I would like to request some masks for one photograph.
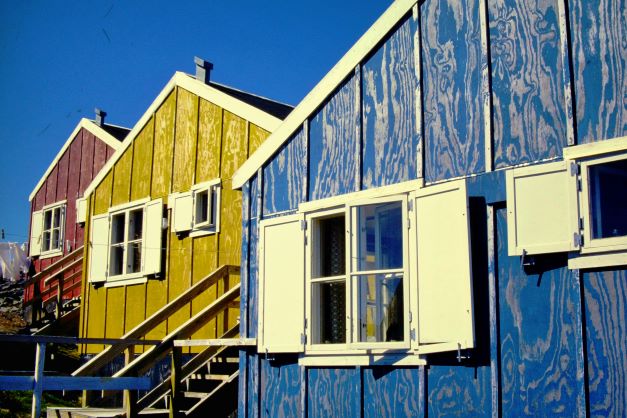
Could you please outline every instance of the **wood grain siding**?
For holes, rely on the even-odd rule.
[[[415,73],[414,48],[414,34],[417,29],[417,24],[412,17],[406,19],[381,47],[362,66],[363,128],[362,161],[362,188],[367,189],[417,178],[416,157],[418,139],[416,128],[416,95],[417,81]]]
[[[250,206],[249,237],[248,255],[249,263],[249,288],[250,290],[248,304],[248,336],[252,338],[257,338],[258,301],[258,287],[259,283],[258,268],[259,267],[258,254],[259,237],[258,230],[260,214],[259,200],[260,196],[258,184],[259,180],[255,175],[250,182]]]
[[[452,0],[427,0],[421,4],[420,10],[421,16],[422,57],[423,115],[425,147],[425,180],[431,182],[481,172],[485,170],[485,160],[483,124],[483,104],[481,98],[481,33],[478,0],[471,0],[463,2]]]
[[[248,156],[252,155],[257,149],[265,140],[271,133],[261,128],[254,124],[249,123],[249,137]]]
[[[375,367],[377,368],[362,368],[363,400],[363,418],[390,417],[424,417],[423,407],[419,402],[420,398],[417,393],[422,389],[419,380],[419,368],[414,368]]]
[[[195,173],[196,149],[198,126],[198,105],[199,97],[179,87],[177,97],[176,124],[174,146],[173,180],[172,191],[176,192],[189,190],[194,182]]]
[[[309,168],[310,172],[309,185],[309,200],[315,200],[331,196],[357,191],[359,186],[356,174],[356,156],[360,147],[359,140],[355,134],[358,121],[358,113],[355,107],[356,97],[354,75],[346,80],[315,115],[310,119],[309,132]]]
[[[627,19],[625,12],[627,5],[624,0],[601,0],[597,1],[575,0],[568,2],[569,10],[576,111],[577,143],[587,143],[627,135],[627,62]]]
[[[313,368],[308,370],[307,393],[307,405],[309,416],[316,417],[359,417],[361,408],[361,380],[359,368]]]
[[[299,203],[303,202],[304,194],[305,182],[307,174],[307,154],[306,149],[307,143],[306,136],[301,128],[282,148],[267,166],[263,170],[264,195],[263,210],[263,215],[279,212],[297,209]]]
[[[219,267],[218,262],[218,240],[215,234],[203,237],[195,238],[192,243],[192,255],[193,259],[192,282],[195,283],[204,277],[210,272]],[[192,316],[207,306],[218,297],[218,286],[216,283],[192,301],[191,310]],[[212,319],[194,334],[190,338],[218,338],[221,336],[217,334],[216,320]]]
[[[80,130],[68,149],[70,154],[69,161],[68,181],[67,194],[68,202],[74,201],[74,204],[68,204],[66,211],[66,239],[70,241],[73,250],[78,247],[83,243],[83,226],[76,223],[76,207],[75,200],[83,195],[80,186],[80,180],[82,169],[81,163],[82,135]],[[72,296],[80,296],[80,289],[78,289]],[[76,279],[80,281],[80,277]]]
[[[300,393],[301,369],[296,362],[288,365],[273,366],[271,362],[266,360],[261,360],[261,409],[263,417],[289,418],[302,416],[300,405]]]
[[[583,273],[583,280],[585,307],[585,322],[587,349],[587,369],[589,393],[589,404],[590,416],[599,417],[622,417],[627,416],[627,337],[627,270]]]
[[[172,162],[175,126],[176,98],[176,91],[173,91],[168,97],[157,111],[155,115],[155,131],[154,138],[152,179],[151,196],[153,199],[162,197],[167,201],[167,195],[171,192],[172,170]]]
[[[84,190],[87,188],[94,176],[94,162],[95,140],[94,135],[90,132],[83,129],[79,132],[82,137],[81,154],[81,161],[80,190]]]
[[[490,390],[490,371],[488,367],[460,367],[459,363],[455,364],[454,356],[449,356],[448,365],[436,366],[429,366],[427,370],[428,378],[428,407],[427,416],[433,416],[437,417],[448,416],[486,417],[492,416]],[[504,416],[512,416],[511,413]]]
[[[112,193],[113,177],[113,171],[110,171],[104,178],[101,182],[96,189],[94,194],[95,198],[94,206],[93,215],[97,215],[106,213],[111,206]]]
[[[133,158],[133,147],[129,146],[124,152],[115,165],[113,172],[113,180],[111,200],[111,205],[116,206],[130,202],[131,179]]]
[[[541,274],[524,274],[519,257],[507,257],[507,228],[506,209],[499,209],[496,214],[497,231],[498,283],[502,411],[505,416],[523,413],[527,415],[580,416],[586,415],[584,410],[577,411],[577,406],[586,404],[579,398],[585,396],[583,388],[583,376],[578,376],[577,363],[579,359],[575,331],[581,320],[581,299],[572,274],[565,266],[566,258],[545,260],[550,261]]]
[[[218,106],[203,99],[200,99],[199,109],[198,136],[196,155],[196,183],[202,182],[214,179],[220,177],[220,161],[222,132],[223,110]]]
[[[493,120],[493,146],[495,169],[560,156],[563,147],[567,145],[566,120],[560,49],[561,40],[557,18],[558,8],[556,1],[538,0],[515,1],[511,0],[501,0],[488,3],[489,17]]]
[[[92,178],[96,176],[104,166],[107,160],[108,160],[109,150],[113,151],[108,145],[101,141],[96,139],[94,143],[93,173],[93,177]]]
[[[154,118],[150,118],[133,143],[133,159],[131,181],[131,201],[138,200],[150,196],[152,173],[152,153],[154,141]]]

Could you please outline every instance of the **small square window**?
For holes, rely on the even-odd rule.
[[[194,208],[193,221],[193,225],[192,229],[200,229],[202,228],[215,229],[217,224],[217,217],[219,193],[219,184],[211,184],[198,189],[193,192]]]
[[[627,236],[627,192],[627,159],[622,159],[605,163],[592,165],[588,167],[589,185],[589,193],[592,239]]]
[[[116,213],[111,216],[110,239],[109,270],[109,276],[114,276],[127,275],[141,272],[143,231],[144,211],[144,207],[139,208],[133,208]]]
[[[42,255],[53,253],[61,252],[63,248],[64,217],[65,211],[65,204],[58,204],[43,210],[43,224],[41,246],[41,251]]]

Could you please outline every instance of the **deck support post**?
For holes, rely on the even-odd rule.
[[[138,398],[137,394],[137,390],[124,390],[123,395],[123,404],[125,412],[127,418],[136,418],[139,412],[137,406],[137,402]],[[129,345],[124,353],[125,366],[129,364],[133,361],[134,355],[134,345]]]
[[[38,418],[41,413],[41,400],[43,389],[43,376],[45,360],[46,347],[46,343],[39,342],[41,343],[37,343],[35,369],[33,387],[32,407],[31,414],[32,418]]]
[[[169,418],[177,418],[181,416],[180,410],[181,408],[181,402],[182,394],[180,381],[182,362],[182,347],[172,347],[171,360],[171,373],[170,377],[171,391],[171,400],[169,404]]]

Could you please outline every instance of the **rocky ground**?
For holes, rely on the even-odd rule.
[[[24,281],[23,280],[15,282],[11,281],[7,281],[0,279],[0,334],[9,334],[22,333],[27,331],[27,325],[23,318],[22,302]]]

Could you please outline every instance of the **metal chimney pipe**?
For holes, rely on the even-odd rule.
[[[213,64],[203,59],[198,57],[194,57],[194,61],[196,65],[196,71],[195,78],[203,83],[208,84],[210,80],[210,73],[213,68]]]
[[[96,121],[95,119],[95,121],[98,126],[102,127],[104,124],[105,118],[107,115],[108,114],[104,111],[98,108],[95,108]]]

